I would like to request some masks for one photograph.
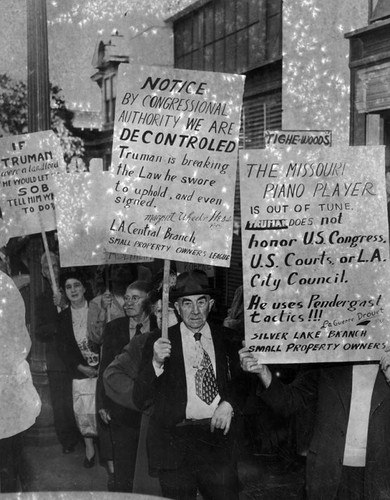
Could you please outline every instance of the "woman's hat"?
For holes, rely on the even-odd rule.
[[[209,282],[207,275],[204,271],[198,269],[194,269],[194,270],[186,272],[181,273],[177,278],[176,285],[170,291],[169,297],[172,302],[183,296],[201,295],[205,294],[206,295],[214,296],[216,292],[213,288],[210,287]]]

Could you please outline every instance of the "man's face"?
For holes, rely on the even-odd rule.
[[[124,303],[124,309],[127,316],[135,319],[136,320],[140,319],[143,315],[145,307],[145,303],[147,299],[147,293],[136,288],[132,288],[128,287],[126,291],[124,298],[125,302]]]
[[[203,327],[207,320],[208,315],[215,301],[208,295],[194,295],[192,296],[185,296],[178,299],[175,303],[175,307],[187,327],[188,328],[195,333]]]
[[[46,278],[51,284],[51,277],[49,267],[47,261],[43,261],[41,269],[41,272],[44,278]],[[56,281],[58,284],[59,270],[59,265],[54,259],[52,262],[53,272]]]

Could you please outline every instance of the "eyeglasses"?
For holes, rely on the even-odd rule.
[[[145,298],[138,295],[134,295],[130,296],[129,295],[125,295],[124,298],[125,302],[134,302],[136,305],[141,299]]]

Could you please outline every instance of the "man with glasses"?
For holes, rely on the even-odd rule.
[[[104,423],[109,426],[110,430],[112,449],[112,457],[102,457],[107,461],[112,460],[112,467],[109,463],[109,476],[108,487],[109,491],[126,492],[132,492],[141,417],[141,413],[122,406],[111,400],[104,392],[103,375],[105,369],[131,340],[137,335],[149,332],[156,328],[156,321],[151,311],[148,295],[152,286],[147,282],[138,280],[128,286],[124,296],[124,309],[126,316],[112,321],[106,325],[103,336],[102,353],[97,390],[97,412]]]
[[[234,411],[237,411],[238,394],[244,394],[234,382],[238,366],[237,345],[234,331],[209,323],[208,317],[214,303],[214,292],[209,285],[207,276],[203,271],[195,270],[180,274],[175,287],[171,291],[170,297],[183,322],[168,329],[168,338],[162,338],[157,334],[148,338],[145,345],[140,372],[134,386],[133,396],[135,404],[140,407],[154,401],[154,410],[150,420],[147,440],[150,469],[157,471],[163,496],[174,499],[196,500],[198,489],[203,497],[212,500],[222,499],[238,500],[238,485],[237,466],[234,454]]]

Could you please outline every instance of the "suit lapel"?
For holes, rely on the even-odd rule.
[[[180,383],[180,390],[184,392],[186,399],[187,395],[187,386],[185,368],[183,350],[181,334],[180,327],[180,323],[171,328],[169,332],[169,337],[171,341],[172,345],[172,351],[171,355],[172,365],[174,367],[174,371],[173,376],[175,377],[176,381]]]
[[[219,389],[219,392],[222,398],[222,393],[224,386],[225,377],[226,369],[226,362],[225,351],[221,343],[221,338],[217,328],[213,325],[209,325],[214,346],[215,359],[216,367],[216,377],[217,385]]]
[[[385,399],[390,397],[390,393],[389,386],[386,381],[381,369],[378,369],[378,373],[375,382],[371,401],[370,418],[373,414],[382,403]]]
[[[335,390],[342,403],[345,413],[347,420],[349,416],[352,388],[352,365],[340,365],[327,370],[327,374],[331,380],[329,381],[330,387]]]
[[[334,386],[341,400],[347,416],[349,416],[351,398],[352,388],[352,365],[342,366],[331,369],[329,375],[333,382],[331,382]],[[373,390],[371,401],[370,416],[375,412],[385,399],[390,397],[390,390],[380,369],[378,371]]]

